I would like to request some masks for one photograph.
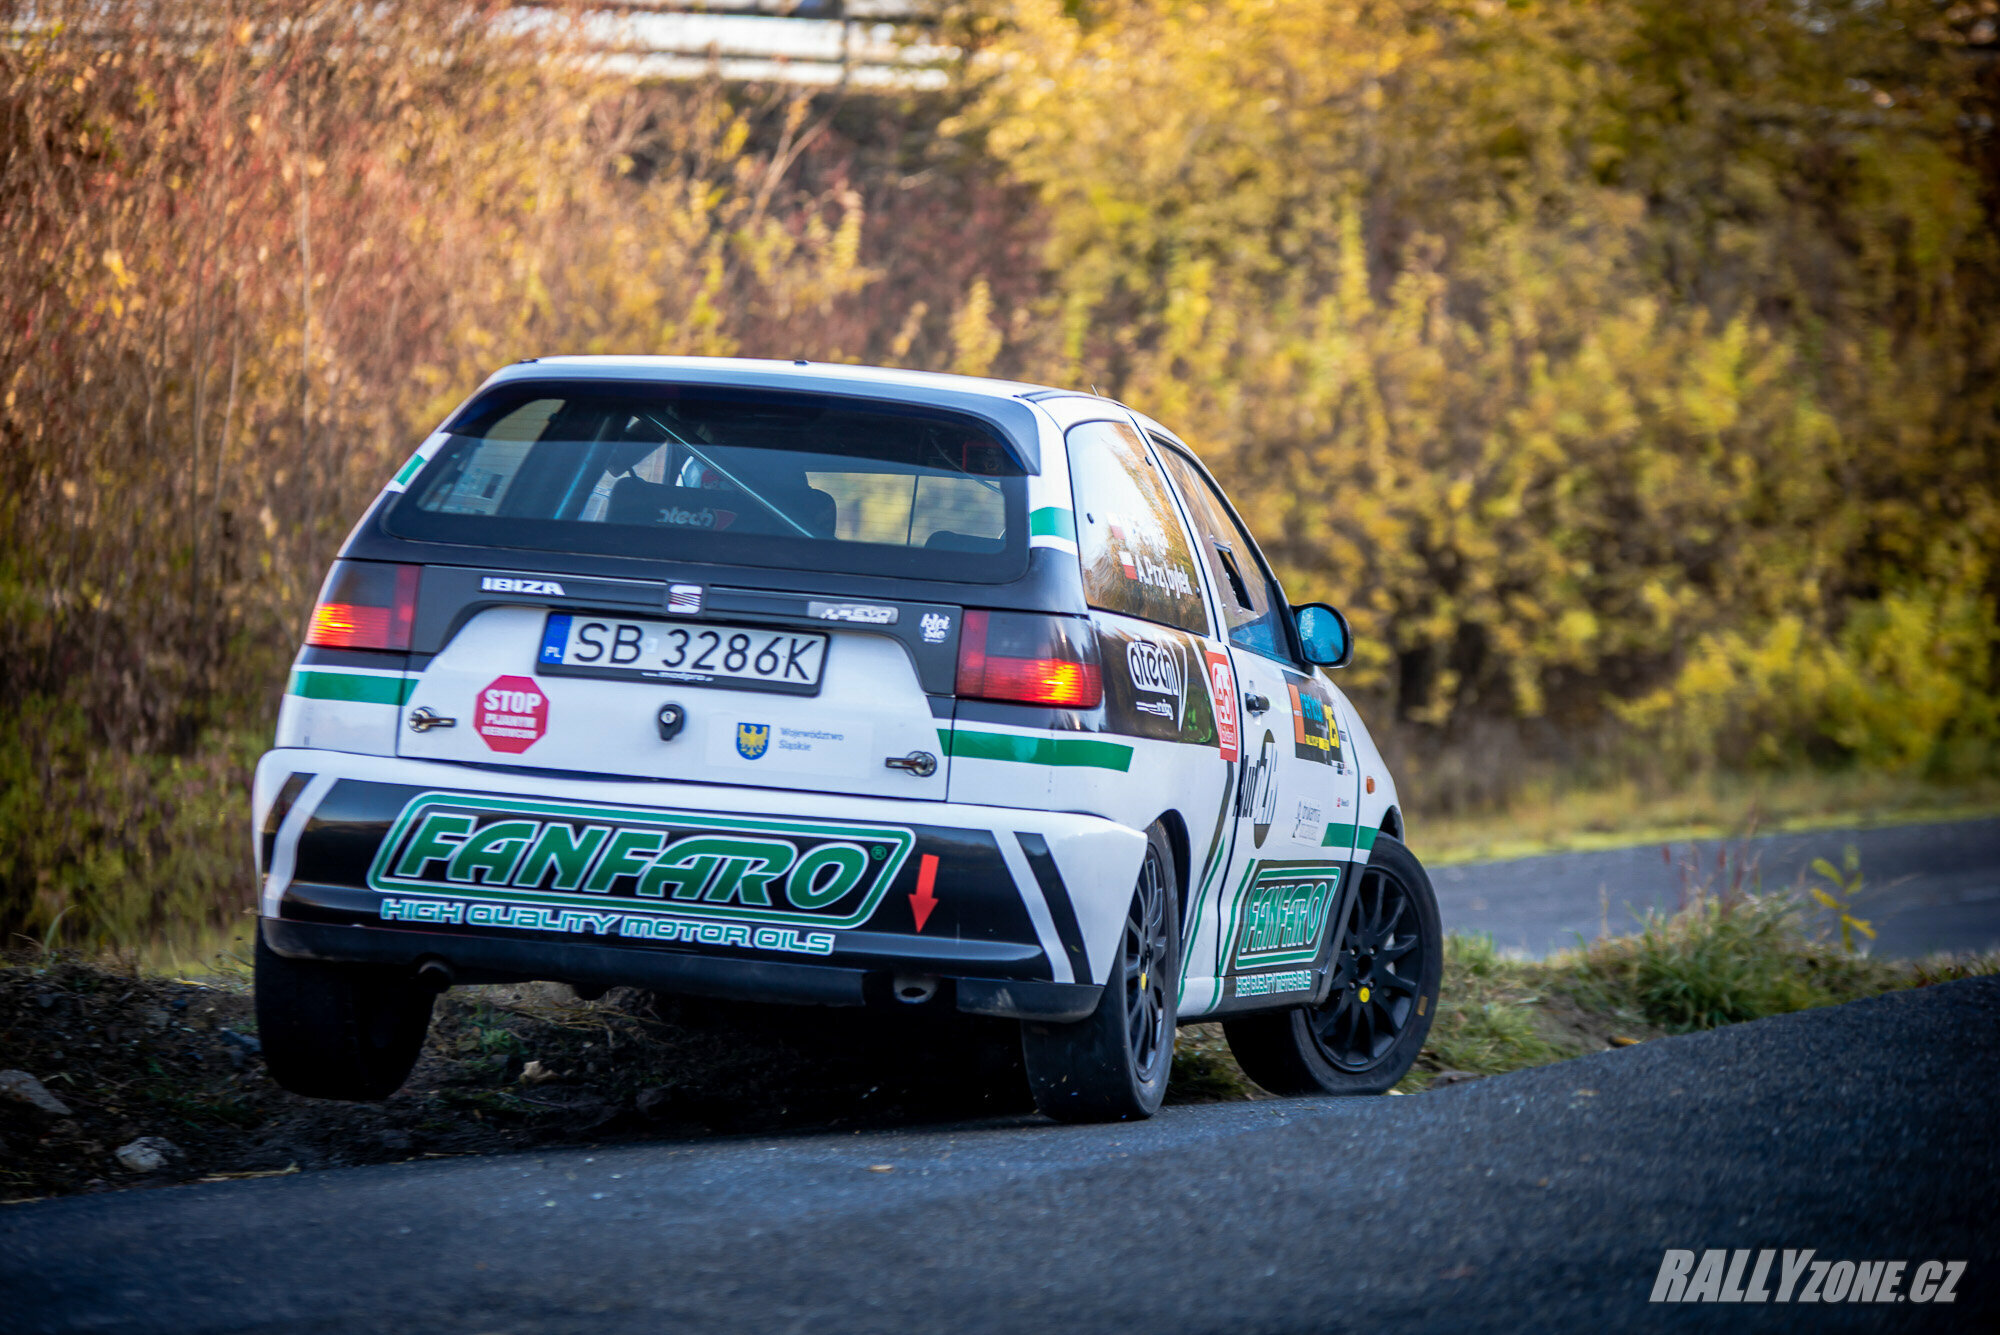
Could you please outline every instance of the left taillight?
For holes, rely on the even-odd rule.
[[[336,648],[405,651],[410,648],[420,566],[352,561],[336,561],[330,570],[310,619],[306,637],[307,645]]]
[[[1092,710],[1103,701],[1103,689],[1095,633],[1088,620],[1044,614],[969,610],[963,615],[956,679],[956,694],[961,697]]]

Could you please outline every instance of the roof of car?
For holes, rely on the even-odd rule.
[[[940,391],[1007,399],[1059,396],[1102,397],[1089,392],[1014,381],[914,370],[824,362],[685,356],[592,356],[568,355],[528,359],[497,371],[488,384],[531,378],[598,378],[710,383],[793,389],[840,387],[852,391],[873,388]]]

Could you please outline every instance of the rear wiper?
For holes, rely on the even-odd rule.
[[[814,539],[818,536],[779,506],[765,497],[649,411],[644,417],[668,436],[670,440],[687,450],[695,459],[713,470],[728,482],[780,520],[789,525],[801,536]]]

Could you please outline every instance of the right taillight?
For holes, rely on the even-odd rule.
[[[956,693],[961,697],[1084,709],[1094,708],[1102,702],[1103,686],[1094,630],[1086,620],[1045,614],[969,610],[963,616],[957,670]]]
[[[409,565],[336,561],[329,573],[309,621],[306,644],[334,648],[402,651],[410,648],[420,567]]]

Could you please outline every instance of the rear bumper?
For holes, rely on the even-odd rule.
[[[835,1006],[893,1005],[891,971],[704,956],[649,948],[624,948],[591,943],[529,941],[489,936],[451,935],[360,926],[265,919],[260,925],[267,945],[284,957],[414,968],[428,961],[443,961],[460,983],[554,980],[580,984],[637,986],[684,995],[730,1000]],[[954,1005],[963,1012],[1014,1018],[1071,1022],[1094,1011],[1102,992],[1101,986],[1023,980],[951,979]]]
[[[260,762],[253,790],[265,939],[284,956],[403,965],[441,959],[464,981],[538,979],[635,986],[721,998],[851,1006],[889,999],[896,975],[932,976],[961,1011],[1046,1020],[1077,1019],[1094,1009],[1109,967],[1146,837],[1121,824],[1078,814],[687,784],[590,779],[302,749],[279,749]],[[580,862],[566,889],[555,860],[530,858],[545,830],[566,849],[600,829],[587,876]],[[639,850],[619,866],[642,867],[649,848],[671,874],[598,876],[620,837]],[[822,904],[833,876],[823,848],[852,848],[854,895]]]

